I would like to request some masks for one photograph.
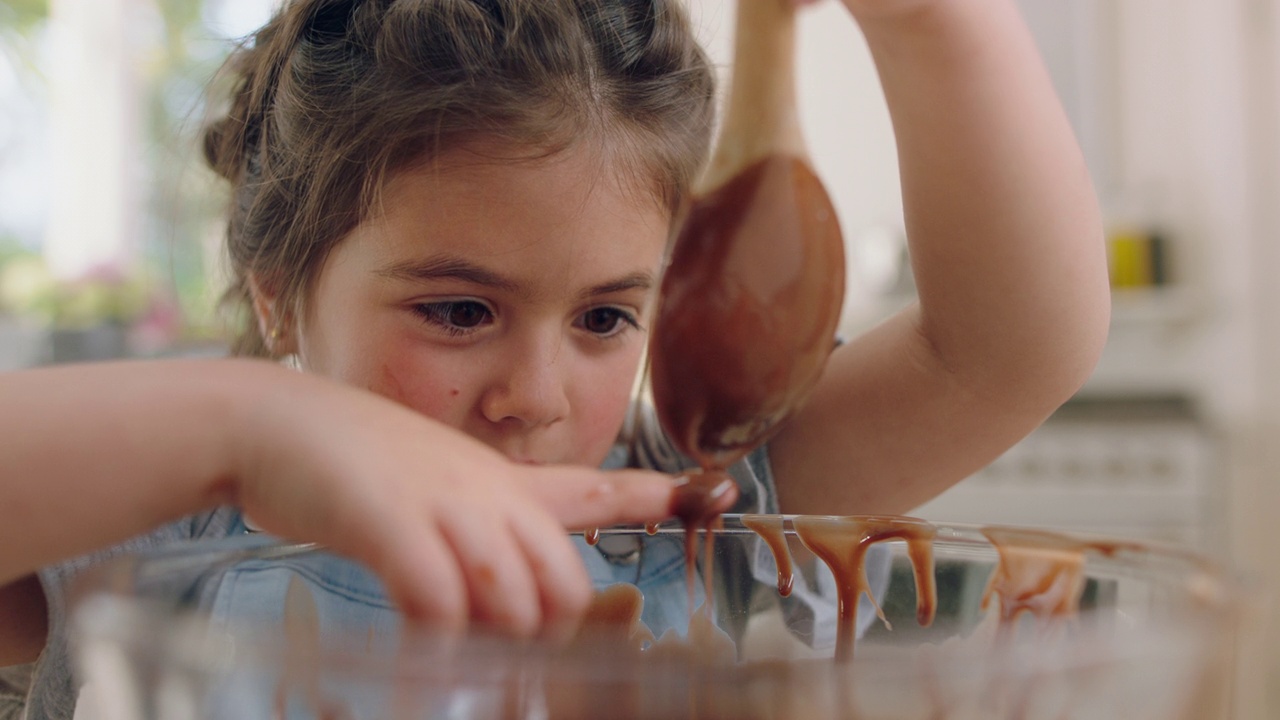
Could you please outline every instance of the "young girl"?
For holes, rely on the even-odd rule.
[[[645,324],[676,210],[708,155],[714,101],[712,73],[676,0],[293,0],[229,64],[239,80],[227,114],[206,136],[206,156],[234,190],[227,240],[236,278],[230,296],[253,320],[235,345],[238,355],[291,359],[305,374],[237,363],[47,371],[0,385],[7,414],[14,394],[29,409],[70,382],[132,423],[144,416],[159,443],[96,448],[117,470],[110,491],[79,476],[85,492],[28,489],[27,552],[4,566],[0,638],[8,662],[30,660],[46,646],[32,699],[36,716],[67,714],[69,684],[60,637],[66,581],[95,558],[47,565],[202,508],[234,503],[269,533],[329,543],[379,571],[401,607],[421,619],[457,626],[471,619],[525,636],[574,620],[586,604],[590,583],[616,578],[624,561],[566,541],[563,528],[662,517],[671,483],[643,473],[624,477],[581,469],[630,463],[675,474],[685,466],[645,416],[625,434],[633,447],[616,446],[646,341]],[[994,459],[1072,395],[1091,371],[1106,336],[1109,304],[1099,217],[1086,168],[1013,0],[842,0],[865,34],[878,66],[897,135],[918,303],[835,350],[813,398],[771,442],[731,470],[744,493],[737,510],[832,514],[905,513]],[[130,548],[243,532],[241,512],[226,507],[137,539]],[[156,400],[182,422],[165,426],[153,411],[97,390],[103,381]],[[27,454],[18,466],[34,476],[73,477],[85,470]],[[320,375],[371,393],[342,389],[304,375]],[[182,460],[201,461],[218,472],[192,473]],[[103,432],[100,422],[81,419],[76,432]]]

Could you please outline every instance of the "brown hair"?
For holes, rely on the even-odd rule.
[[[205,131],[204,149],[207,162],[233,185],[227,240],[233,280],[224,301],[251,319],[250,276],[269,284],[280,305],[296,311],[329,251],[366,217],[389,176],[471,138],[493,138],[550,154],[583,136],[603,138],[622,149],[630,173],[638,176],[673,213],[708,154],[714,106],[714,76],[677,0],[292,0],[228,60],[225,70],[236,80],[228,112]],[[255,323],[247,322],[234,346],[235,354],[265,356],[269,353]]]

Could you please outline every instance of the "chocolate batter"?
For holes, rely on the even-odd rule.
[[[937,602],[932,545],[937,530],[926,521],[905,517],[858,516],[845,518],[802,516],[793,521],[796,533],[807,548],[824,561],[835,577],[838,591],[838,622],[835,660],[846,663],[852,661],[857,622],[856,617],[859,596],[865,592],[872,603],[876,603],[866,580],[864,566],[867,550],[875,543],[894,539],[906,541],[915,576],[917,603],[917,620],[923,627],[932,624]],[[884,617],[877,604],[876,609],[883,621]]]
[[[777,585],[779,593],[782,597],[789,597],[794,587],[794,573],[792,560],[785,536],[785,519],[781,516],[755,515],[743,515],[742,524],[752,530],[764,540],[771,549],[777,570]]]
[[[998,552],[1000,560],[990,579],[982,601],[983,610],[987,608],[993,596],[999,596],[1002,631],[1008,632],[1021,614],[1028,613],[1043,621],[1075,617],[1085,582],[1084,572],[1086,552],[1095,552],[1109,557],[1121,551],[1140,551],[1144,547],[1138,543],[1085,541],[1046,531],[1010,528],[988,527],[981,531]]]
[[[774,155],[757,162],[719,188],[691,203],[662,283],[651,348],[652,387],[659,420],[679,450],[696,460],[703,469],[724,469],[769,438],[804,401],[818,379],[832,349],[844,292],[844,255],[836,213],[818,178],[802,160]]]

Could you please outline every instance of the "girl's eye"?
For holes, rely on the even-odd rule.
[[[639,329],[639,325],[634,316],[627,312],[618,308],[608,307],[599,307],[587,311],[581,318],[581,324],[584,329],[593,334],[604,337],[611,337],[624,330],[628,326]]]
[[[478,327],[492,320],[491,312],[484,304],[474,301],[450,301],[415,305],[415,311],[428,322],[437,325],[450,332],[460,334]]]

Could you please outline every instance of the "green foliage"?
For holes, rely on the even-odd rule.
[[[17,238],[0,230],[0,267],[11,258],[26,252],[26,250],[18,240]]]
[[[7,55],[15,67],[22,69],[27,76],[37,78],[42,77],[42,72],[37,66],[35,49],[32,41],[37,29],[43,26],[48,16],[48,0],[0,0],[0,54]]]
[[[0,0],[0,29],[16,31],[20,34],[26,34],[30,29],[44,21],[49,14],[48,0]]]
[[[73,281],[59,281],[51,274],[41,256],[29,251],[18,251],[0,259],[0,314],[10,314],[32,318],[49,325],[61,328],[89,327],[103,322],[128,324],[142,317],[162,296],[158,289],[143,276],[127,277],[91,277]]]

